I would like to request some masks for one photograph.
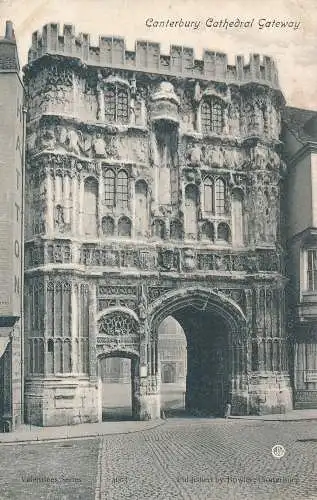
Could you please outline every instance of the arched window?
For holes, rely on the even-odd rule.
[[[105,180],[105,203],[107,207],[111,208],[117,206],[121,208],[126,208],[128,205],[129,196],[128,193],[129,190],[128,175],[124,170],[120,170],[117,174],[111,169],[107,169],[104,176]]]
[[[175,221],[171,221],[170,226],[170,238],[176,240],[181,240],[183,237],[183,228],[181,222],[177,220],[173,220]]]
[[[243,231],[244,233],[243,222],[243,193],[239,190],[234,190],[232,194],[232,237],[233,245],[241,247],[244,242],[244,238]]]
[[[121,170],[118,174],[117,179],[117,206],[124,208],[128,206],[128,177],[126,172]]]
[[[129,97],[128,90],[117,85],[105,91],[105,115],[106,121],[123,123],[127,123],[129,119]]]
[[[128,104],[128,92],[123,89],[119,89],[117,95],[117,121],[122,123],[126,123],[128,120],[129,111]]]
[[[153,236],[161,239],[165,239],[165,225],[164,221],[160,220],[155,220],[153,224]]]
[[[214,132],[220,134],[223,129],[223,112],[222,105],[218,99],[213,99],[209,100],[204,100],[201,105],[201,118],[202,132],[205,133]]]
[[[116,94],[114,90],[110,89],[105,92],[105,116],[107,121],[115,121],[116,115]]]
[[[214,229],[213,224],[208,221],[206,221],[202,226],[201,233],[202,239],[212,241],[214,240]]]
[[[135,233],[136,237],[146,236],[148,232],[149,218],[148,195],[148,190],[146,182],[144,180],[140,180],[136,182],[135,187]]]
[[[215,211],[217,215],[223,215],[225,212],[225,207],[226,209],[225,202],[225,185],[223,180],[221,179],[217,179],[215,185]]]
[[[126,217],[121,217],[118,222],[118,236],[123,237],[131,237],[131,220]]]
[[[213,188],[213,184],[212,180],[208,177],[204,180],[204,210],[207,212],[213,212],[214,210],[214,201]]]
[[[105,216],[107,217],[103,217],[102,222],[102,231],[105,236],[110,236],[114,235],[114,221],[111,217]]]
[[[84,225],[85,235],[96,236],[97,234],[97,213],[98,191],[98,182],[93,178],[86,178],[84,185],[84,217],[85,221]]]
[[[224,223],[221,223],[218,225],[217,236],[218,241],[228,243],[230,240],[230,230],[228,225]]]
[[[115,198],[115,175],[113,171],[114,170],[108,169],[105,173],[105,204],[110,207],[114,206]]]

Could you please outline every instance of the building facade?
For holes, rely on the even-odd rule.
[[[91,47],[88,34],[75,35],[74,26],[66,25],[61,36],[58,24],[50,24],[34,34],[24,77],[28,107],[25,200],[25,350],[26,354],[25,401],[27,421],[42,425],[98,421],[101,417],[101,391],[97,368],[100,358],[119,356],[131,358],[133,414],[138,418],[160,418],[160,362],[158,352],[158,332],[162,320],[172,315],[185,331],[187,347],[186,409],[216,415],[223,414],[225,403],[231,402],[234,414],[254,414],[284,411],[293,406],[292,361],[286,314],[286,274],[283,202],[285,168],[280,132],[285,101],[279,86],[276,66],[271,58],[252,55],[247,63],[238,55],[234,67],[223,53],[204,51],[203,60],[196,60],[192,48],[171,46],[170,56],[161,55],[159,44],[137,40],[134,52],[126,50],[122,37],[101,37],[99,47]]]
[[[0,413],[0,431],[9,431],[21,423],[23,412],[23,347],[22,343],[23,315],[22,293],[23,287],[23,232],[22,215],[23,211],[24,145],[24,91],[20,75],[20,69],[16,43],[12,23],[7,22],[5,36],[0,39],[0,110],[1,114],[0,137],[0,148],[1,152],[0,167],[1,182],[0,187],[0,242],[1,246],[0,263]]]
[[[317,242],[316,237],[317,217],[317,187],[316,183],[317,161],[317,112],[294,108],[287,108],[282,115],[284,124],[282,139],[284,143],[288,172],[285,192],[286,194],[285,212],[287,227],[286,235],[287,241],[288,267],[289,284],[287,290],[289,321],[289,327],[292,343],[292,373],[294,393],[294,405],[295,409],[310,408],[317,408],[317,281]]]

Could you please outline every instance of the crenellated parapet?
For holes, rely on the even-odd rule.
[[[202,79],[241,84],[252,82],[258,82],[279,90],[278,74],[274,60],[270,57],[257,54],[251,54],[247,63],[242,55],[237,55],[235,65],[229,65],[227,55],[221,52],[204,50],[202,60],[196,60],[193,48],[175,45],[171,45],[169,55],[162,54],[158,43],[137,39],[134,52],[126,50],[125,39],[118,36],[99,36],[99,46],[91,46],[90,41],[90,35],[86,33],[80,33],[76,35],[74,25],[64,25],[62,35],[60,31],[60,25],[56,23],[50,23],[43,27],[42,32],[38,31],[33,33],[31,46],[28,59],[29,64],[47,54],[56,55],[78,59],[87,65],[105,67],[123,68],[129,70],[142,71],[172,75],[180,75]]]

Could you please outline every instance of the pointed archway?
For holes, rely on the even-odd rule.
[[[221,292],[201,287],[190,287],[169,293],[158,299],[150,306],[149,332],[149,342],[148,353],[157,353],[158,328],[162,320],[168,316],[174,317],[182,327],[185,333],[187,341],[187,375],[185,404],[187,411],[195,414],[220,416],[224,414],[225,405],[230,402],[235,413],[247,413],[247,362],[246,319],[240,306],[230,298]],[[148,373],[157,375],[157,369],[159,362],[151,354],[148,358]]]

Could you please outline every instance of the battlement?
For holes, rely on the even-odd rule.
[[[74,25],[64,25],[62,35],[60,31],[60,25],[56,23],[51,23],[43,26],[42,33],[38,31],[33,33],[31,46],[28,59],[29,64],[46,54],[58,55],[80,59],[85,64],[95,66],[121,68],[139,71],[175,75],[220,81],[242,83],[257,82],[269,85],[274,88],[279,88],[277,69],[274,60],[270,57],[251,54],[247,63],[241,55],[236,56],[236,65],[229,65],[227,55],[223,53],[204,49],[202,60],[195,60],[193,48],[183,46],[171,45],[170,50],[170,55],[161,54],[159,43],[141,40],[136,40],[134,52],[126,50],[124,37],[115,36],[99,36],[99,46],[90,46],[90,35],[86,33],[80,33],[76,36]]]

